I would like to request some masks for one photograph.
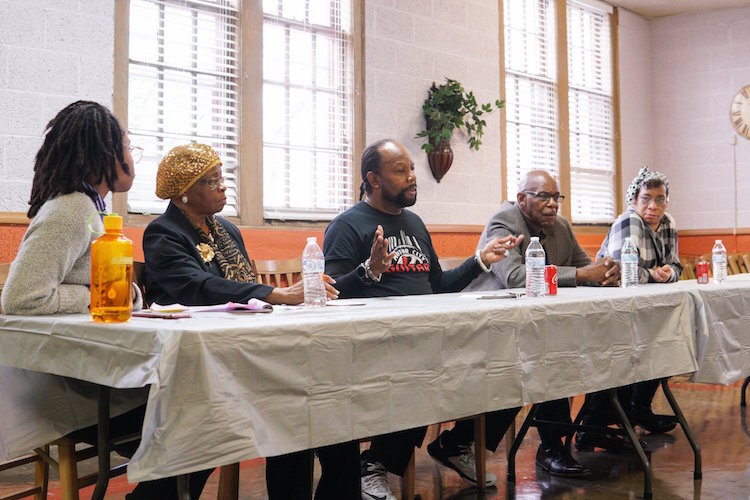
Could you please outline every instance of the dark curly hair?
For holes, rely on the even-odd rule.
[[[30,207],[27,213],[28,218],[34,217],[44,203],[58,195],[80,191],[92,195],[84,190],[83,184],[86,179],[93,178],[92,184],[98,184],[105,180],[110,191],[114,191],[114,184],[117,178],[117,161],[121,164],[124,171],[129,175],[131,166],[124,161],[123,130],[117,119],[108,109],[97,103],[89,101],[78,101],[69,105],[59,112],[46,126],[44,141],[36,156],[31,194],[29,202]]]

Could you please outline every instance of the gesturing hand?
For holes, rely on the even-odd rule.
[[[374,275],[379,276],[389,268],[393,259],[396,255],[396,251],[388,253],[388,244],[383,235],[383,229],[381,225],[378,225],[374,236],[370,254],[370,268]]]
[[[501,238],[496,237],[489,241],[480,252],[480,257],[484,265],[488,267],[492,264],[498,262],[507,256],[510,249],[517,247],[524,238],[523,234],[516,236],[511,235]]]

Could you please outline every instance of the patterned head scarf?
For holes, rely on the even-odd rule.
[[[648,166],[643,166],[640,170],[627,189],[626,197],[626,201],[629,206],[634,206],[637,194],[641,186],[651,181],[658,180],[663,183],[668,194],[668,179],[663,173],[656,171],[650,171]]]
[[[156,195],[162,199],[169,199],[179,196],[186,191],[210,169],[222,163],[218,155],[211,146],[198,143],[176,146],[165,155],[158,167],[156,181]]]

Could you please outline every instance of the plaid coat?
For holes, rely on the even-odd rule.
[[[620,261],[620,252],[626,237],[631,237],[639,250],[639,283],[655,282],[648,270],[668,264],[672,269],[673,273],[668,282],[677,281],[682,272],[682,266],[679,259],[676,224],[671,214],[665,213],[660,222],[659,228],[655,231],[630,207],[627,211],[620,215],[612,225],[598,253],[597,258],[610,256],[616,260]]]

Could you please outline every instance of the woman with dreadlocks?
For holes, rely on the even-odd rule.
[[[63,313],[88,313],[90,299],[91,243],[103,229],[102,219],[95,214],[106,212],[104,197],[110,192],[124,192],[131,188],[134,176],[134,163],[129,139],[112,113],[95,102],[79,101],[69,105],[57,114],[47,125],[43,143],[36,156],[28,217],[32,218],[10,270],[2,295],[2,309],[5,314],[32,315]]]
[[[37,315],[63,313],[88,313],[90,301],[91,242],[104,230],[100,215],[107,211],[104,198],[109,192],[126,192],[132,186],[134,175],[134,152],[140,153],[140,149],[131,146],[129,138],[114,115],[106,108],[94,102],[80,101],[68,105],[47,124],[43,143],[36,157],[28,217],[32,218],[10,270],[2,296],[2,313],[12,315]],[[110,431],[113,438],[141,431],[145,410],[144,398],[130,396],[120,409],[135,408],[110,420]],[[140,483],[126,498],[131,499],[177,499],[177,489],[175,477]],[[95,401],[96,389],[84,381],[66,380],[53,383],[69,384],[78,397]],[[191,498],[198,498],[211,470],[191,473],[189,482]],[[93,426],[83,430],[84,440],[92,444],[96,443],[97,427]],[[136,444],[128,443],[115,449],[124,456],[133,456]],[[44,393],[45,374],[37,374],[35,389]],[[140,307],[140,291],[133,287],[137,297],[135,307]],[[0,371],[14,369],[0,366]]]

